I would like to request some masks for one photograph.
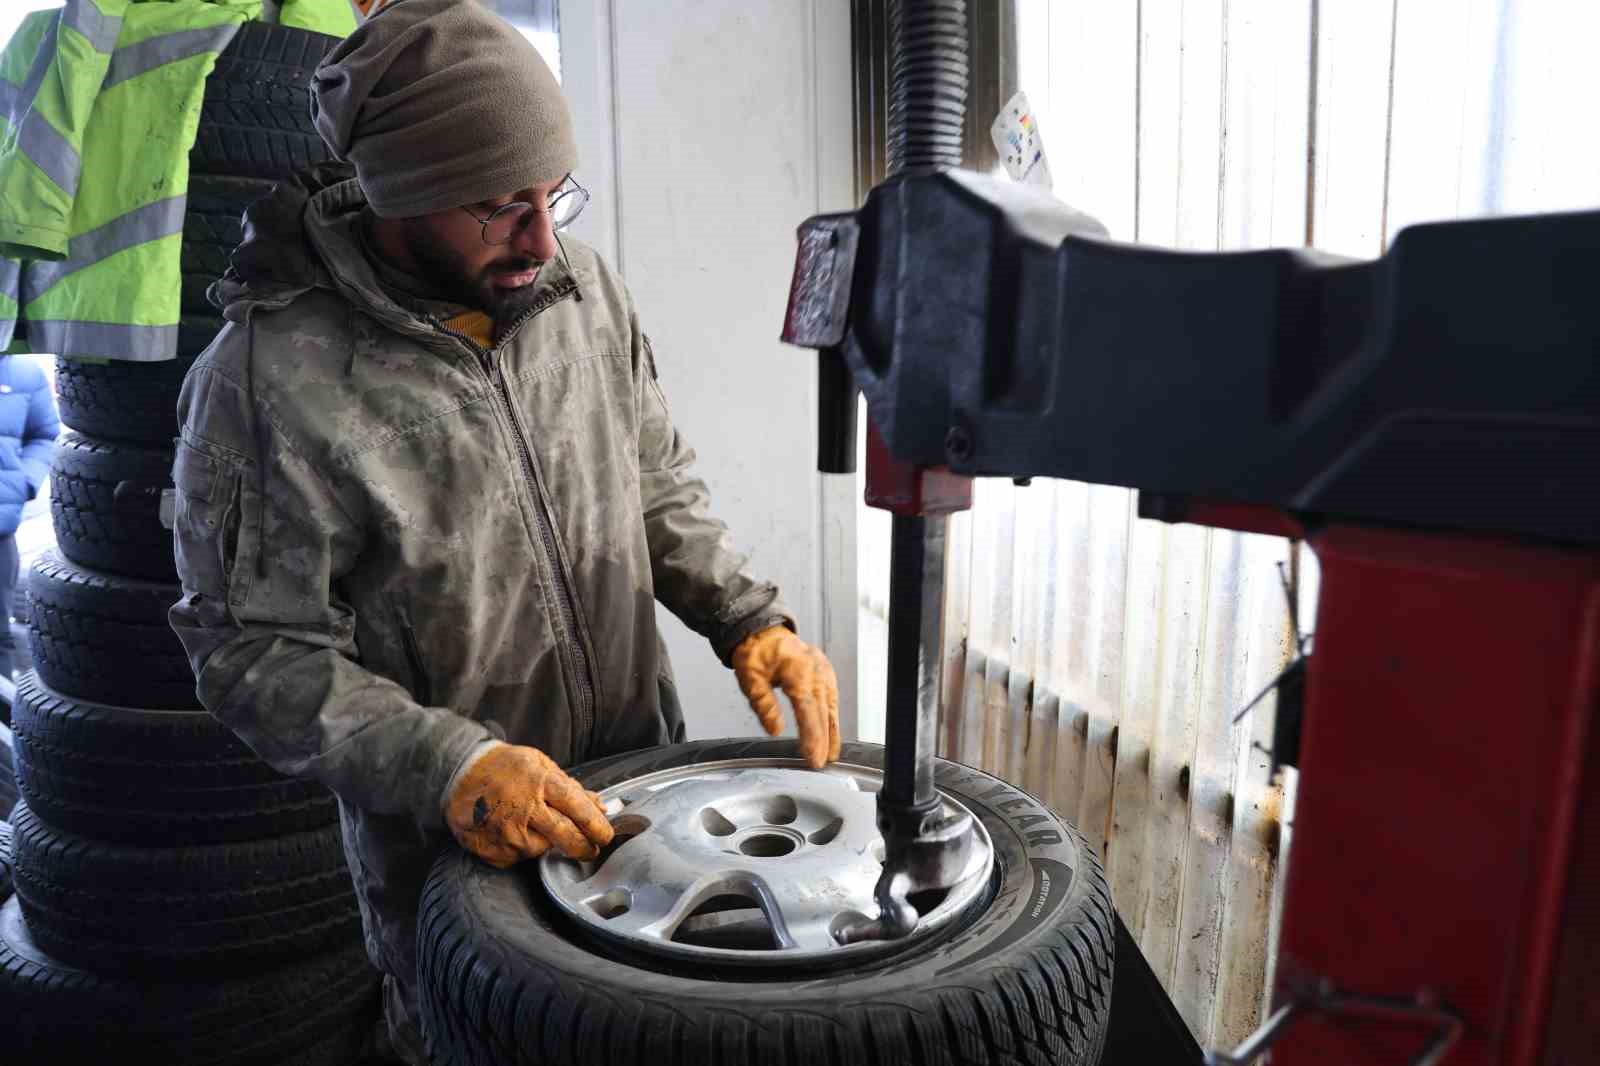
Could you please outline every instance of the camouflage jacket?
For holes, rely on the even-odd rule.
[[[344,167],[324,167],[290,182],[251,208],[232,271],[212,292],[229,322],[189,373],[180,398],[175,543],[183,596],[169,616],[191,659],[202,704],[280,771],[314,777],[364,813],[414,817],[424,830],[439,828],[441,791],[470,750],[491,734],[539,747],[563,764],[676,739],[683,730],[668,661],[656,630],[656,598],[710,641],[724,662],[745,635],[774,624],[793,624],[774,587],[751,576],[690,467],[694,455],[672,424],[647,341],[624,286],[591,249],[568,239],[565,259],[544,265],[534,308],[489,351],[385,294],[359,236],[364,198]]]

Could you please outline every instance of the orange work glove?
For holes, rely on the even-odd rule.
[[[733,652],[732,663],[741,689],[768,734],[777,736],[782,730],[782,716],[774,685],[785,691],[794,708],[801,753],[811,767],[819,769],[827,762],[839,758],[841,745],[838,722],[838,685],[833,667],[821,650],[808,644],[784,626],[777,626],[755,633],[741,642]]]
[[[588,860],[596,858],[600,847],[611,842],[614,832],[596,797],[564,772],[543,752],[532,747],[498,743],[484,752],[467,769],[446,801],[444,818],[459,844],[493,866],[507,868],[522,860],[537,857],[553,846],[569,858]]]

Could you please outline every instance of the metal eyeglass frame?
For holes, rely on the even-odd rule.
[[[486,245],[493,246],[509,243],[527,225],[526,221],[516,225],[504,240],[490,241],[487,235],[488,226],[500,216],[522,210],[527,212],[552,213],[556,205],[569,196],[579,196],[577,206],[570,216],[558,224],[553,224],[553,230],[560,231],[575,221],[590,200],[590,193],[569,174],[553,197],[549,198],[543,209],[525,201],[515,201],[498,207],[486,217],[480,218],[468,207],[464,205],[460,208],[481,225],[480,237]]]

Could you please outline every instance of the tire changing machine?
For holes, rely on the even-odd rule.
[[[1214,1066],[1250,1063],[1265,1051],[1286,1066],[1560,1066],[1589,1060],[1600,1010],[1600,739],[1593,728],[1600,682],[1600,211],[1413,226],[1377,261],[1342,260],[1300,249],[1194,255],[1113,243],[1097,222],[1035,191],[958,171],[967,68],[964,0],[903,0],[892,8],[889,176],[858,210],[803,223],[783,339],[819,351],[819,470],[854,473],[856,395],[868,401],[866,502],[893,513],[885,777],[877,814],[887,851],[876,919],[851,932],[857,938],[905,936],[917,923],[906,894],[943,885],[966,853],[969,826],[937,817],[932,768],[937,721],[944,520],[970,505],[973,476],[1049,476],[1138,488],[1141,516],[1307,540],[1323,566],[1314,655],[1300,657],[1279,677],[1273,762],[1300,768],[1295,853],[1288,867],[1273,1012],[1242,1046],[1204,1056]],[[1200,1063],[1201,1053],[1120,920],[1106,1065]]]

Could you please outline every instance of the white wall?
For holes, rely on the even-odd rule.
[[[813,213],[852,207],[849,0],[562,0],[560,11],[563,82],[578,126],[581,177],[595,198],[574,228],[624,273],[656,351],[661,378],[678,427],[700,453],[699,471],[711,487],[714,505],[759,573],[778,582],[807,639],[824,646],[840,674],[844,732],[854,735],[855,637],[852,483],[815,474],[815,356],[779,343],[798,223]],[[661,610],[662,624],[678,672],[691,738],[760,732],[733,679],[701,639]]]

